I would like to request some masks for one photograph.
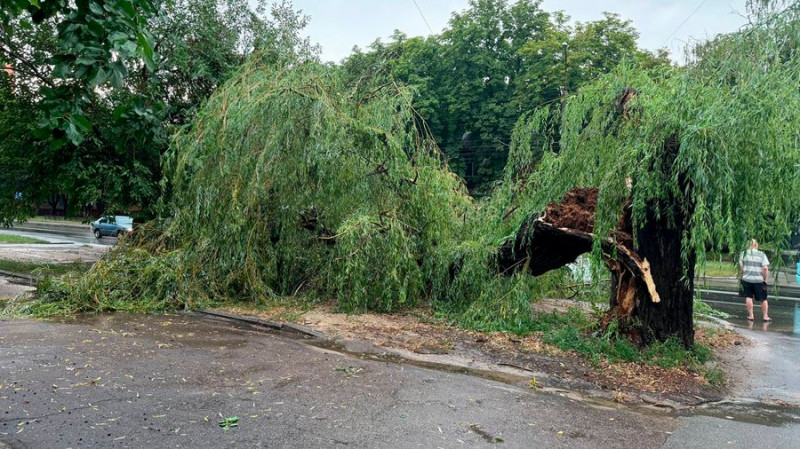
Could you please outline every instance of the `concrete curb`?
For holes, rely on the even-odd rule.
[[[3,270],[0,270],[0,276],[8,278],[13,278],[17,284],[30,286],[35,287],[39,280],[32,276],[11,272]]]
[[[322,340],[328,340],[328,336],[309,328],[292,323],[280,323],[261,319],[253,317],[240,316],[223,312],[206,310],[196,310],[195,313],[241,322],[279,331],[291,332],[303,335],[309,337]]]
[[[37,239],[45,241],[45,243],[4,243],[0,244],[0,247],[20,248],[27,248],[32,246],[30,245],[38,246],[42,247],[46,245],[75,245],[75,243],[66,241],[53,241],[45,237],[40,237],[36,236]],[[17,231],[20,232],[27,232],[25,231]]]

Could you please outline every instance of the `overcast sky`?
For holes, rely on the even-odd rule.
[[[306,30],[313,41],[321,45],[323,60],[338,62],[350,54],[354,45],[364,48],[379,37],[385,42],[396,28],[409,36],[439,34],[447,25],[452,13],[466,9],[469,0],[415,0],[390,0],[293,0],[295,8],[302,10],[312,18]],[[717,34],[734,31],[740,28],[746,21],[744,17],[746,0],[544,0],[541,7],[546,11],[564,10],[574,21],[586,22],[600,19],[604,11],[619,13],[625,19],[632,20],[633,25],[640,33],[639,45],[650,50],[665,47],[669,49],[674,60],[681,62],[685,44],[693,40],[704,40]]]

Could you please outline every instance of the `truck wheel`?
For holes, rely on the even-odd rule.
[[[98,239],[100,239],[102,237],[101,233],[99,229],[95,229],[94,232],[94,236]]]

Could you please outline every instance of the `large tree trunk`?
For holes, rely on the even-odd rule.
[[[640,292],[640,285],[637,285],[635,306],[631,314],[641,322],[643,343],[647,344],[655,340],[663,341],[672,336],[677,337],[686,347],[690,347],[694,340],[693,315],[693,288],[695,256],[693,251],[688,257],[685,275],[683,265],[681,245],[681,230],[671,228],[667,226],[663,217],[659,220],[650,216],[651,220],[637,233],[638,254],[650,262],[650,271],[661,301],[656,303],[647,300]]]
[[[691,231],[689,220],[694,210],[691,193],[692,185],[688,183],[685,176],[678,174],[678,193],[670,190],[660,202],[660,214],[657,209],[659,204],[654,201],[648,202],[644,224],[637,231],[637,244],[636,251],[641,257],[650,261],[652,275],[661,300],[658,304],[639,299],[632,315],[639,319],[645,332],[643,337],[646,344],[654,340],[663,341],[672,336],[676,337],[688,348],[693,344],[694,338],[693,315],[693,300],[696,253],[690,249],[685,255],[682,249],[682,238],[688,238]],[[664,144],[660,160],[650,168],[666,178],[672,176],[679,149],[679,142],[673,136]]]

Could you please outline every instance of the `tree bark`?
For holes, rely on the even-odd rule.
[[[689,221],[694,209],[691,192],[692,186],[683,174],[677,173],[678,189],[668,191],[660,201],[649,201],[645,213],[645,221],[641,228],[637,230],[637,254],[651,262],[651,272],[662,301],[658,303],[652,303],[638,298],[637,305],[632,314],[641,321],[641,327],[645,331],[642,336],[646,344],[656,340],[663,341],[670,337],[677,337],[687,349],[692,346],[694,341],[693,312],[693,300],[696,253],[690,247],[684,256],[681,239],[690,237],[691,228]],[[670,177],[674,176],[675,161],[679,152],[679,142],[673,137],[666,141],[659,161],[654,162],[651,169],[665,176],[665,185]]]

